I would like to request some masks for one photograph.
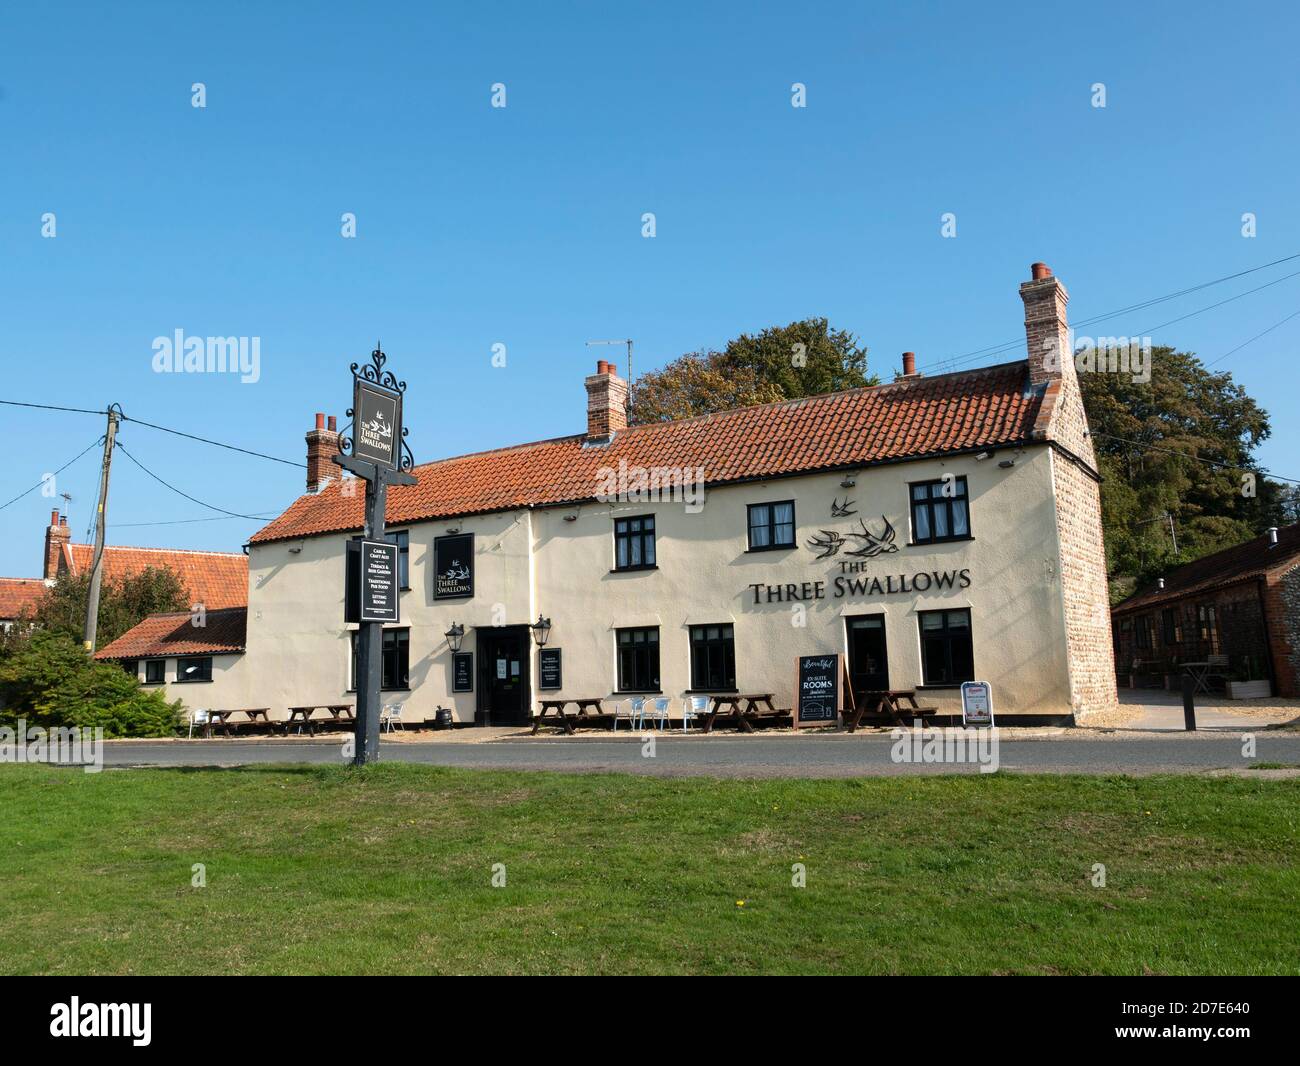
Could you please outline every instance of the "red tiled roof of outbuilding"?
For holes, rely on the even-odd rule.
[[[186,589],[192,603],[201,603],[209,611],[247,605],[248,571],[247,558],[244,554],[191,550],[129,547],[105,545],[103,569],[105,578],[119,578],[136,574],[148,567],[167,567],[174,571]],[[93,562],[93,544],[68,544],[66,549],[71,558],[71,567],[74,573],[88,572]]]
[[[14,620],[24,614],[33,612],[47,590],[47,585],[43,579],[13,578],[0,578],[0,620]]]
[[[202,628],[194,626],[191,614],[186,612],[152,615],[94,654],[96,659],[131,659],[185,655],[202,655],[243,652],[245,646],[247,609],[241,607],[207,611]]]
[[[440,460],[414,468],[419,484],[389,488],[386,521],[390,524],[583,501],[596,498],[602,468],[702,467],[709,486],[896,461],[1032,441],[1043,392],[1029,386],[1027,362],[1021,361],[955,373],[901,379],[892,383],[743,408],[674,421],[638,425],[616,432],[608,442],[593,443],[582,434]],[[344,496],[336,478],[320,493],[303,496],[250,540],[259,543],[361,528],[364,502],[362,493]]]

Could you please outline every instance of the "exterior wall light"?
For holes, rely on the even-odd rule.
[[[444,634],[446,638],[451,651],[454,653],[460,651],[465,631],[462,625],[453,622],[448,631]]]
[[[543,617],[539,612],[539,618],[530,628],[537,647],[545,646],[549,638],[552,624],[550,619]]]

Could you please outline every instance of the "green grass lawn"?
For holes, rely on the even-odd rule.
[[[994,775],[822,781],[734,781],[467,771],[385,763],[368,769],[273,767],[220,770],[75,771],[28,766],[0,766],[0,971],[7,973],[389,973],[432,972],[587,973],[1296,973],[1300,967],[1300,782],[1188,777],[1143,778]],[[1106,864],[1107,888],[1092,887],[1093,863]],[[807,887],[791,887],[794,863],[806,864]],[[206,864],[206,888],[191,887],[194,863]],[[506,887],[491,886],[496,863],[506,865]]]

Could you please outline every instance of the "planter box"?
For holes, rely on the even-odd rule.
[[[1271,686],[1269,680],[1254,680],[1250,681],[1226,681],[1226,696],[1231,699],[1247,699],[1266,698],[1271,696]]]

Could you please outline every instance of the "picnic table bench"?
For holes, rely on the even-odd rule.
[[[355,726],[355,712],[352,704],[317,704],[289,707],[289,718],[286,723],[286,736],[297,722],[299,731],[305,726],[310,734],[314,735],[316,725],[323,724],[333,726]],[[329,718],[312,719],[312,713],[319,709],[328,712]]]
[[[843,727],[852,734],[867,715],[887,717],[895,726],[906,726],[909,718],[924,718],[937,714],[937,706],[921,706],[917,704],[915,690],[867,690],[856,693],[854,701],[855,706],[842,712]]]
[[[773,693],[713,695],[710,710],[699,716],[704,733],[708,735],[719,720],[734,725],[742,732],[754,733],[753,723],[765,717],[777,717],[791,712],[779,710],[773,706]]]
[[[558,698],[539,700],[540,712],[534,719],[531,735],[536,735],[549,711],[554,712],[553,717],[559,720],[554,723],[562,728],[566,735],[575,735],[575,724],[586,724],[594,720],[609,717],[604,711],[602,698]],[[577,705],[577,713],[570,715],[563,709],[570,703]]]
[[[265,725],[269,730],[270,724],[268,716],[269,708],[240,708],[236,709],[212,709],[207,712],[208,717],[205,726],[204,737],[212,737],[214,729],[220,730],[224,735],[232,735],[230,730],[257,725]],[[245,714],[245,720],[241,722],[231,721],[231,717],[237,714]]]

